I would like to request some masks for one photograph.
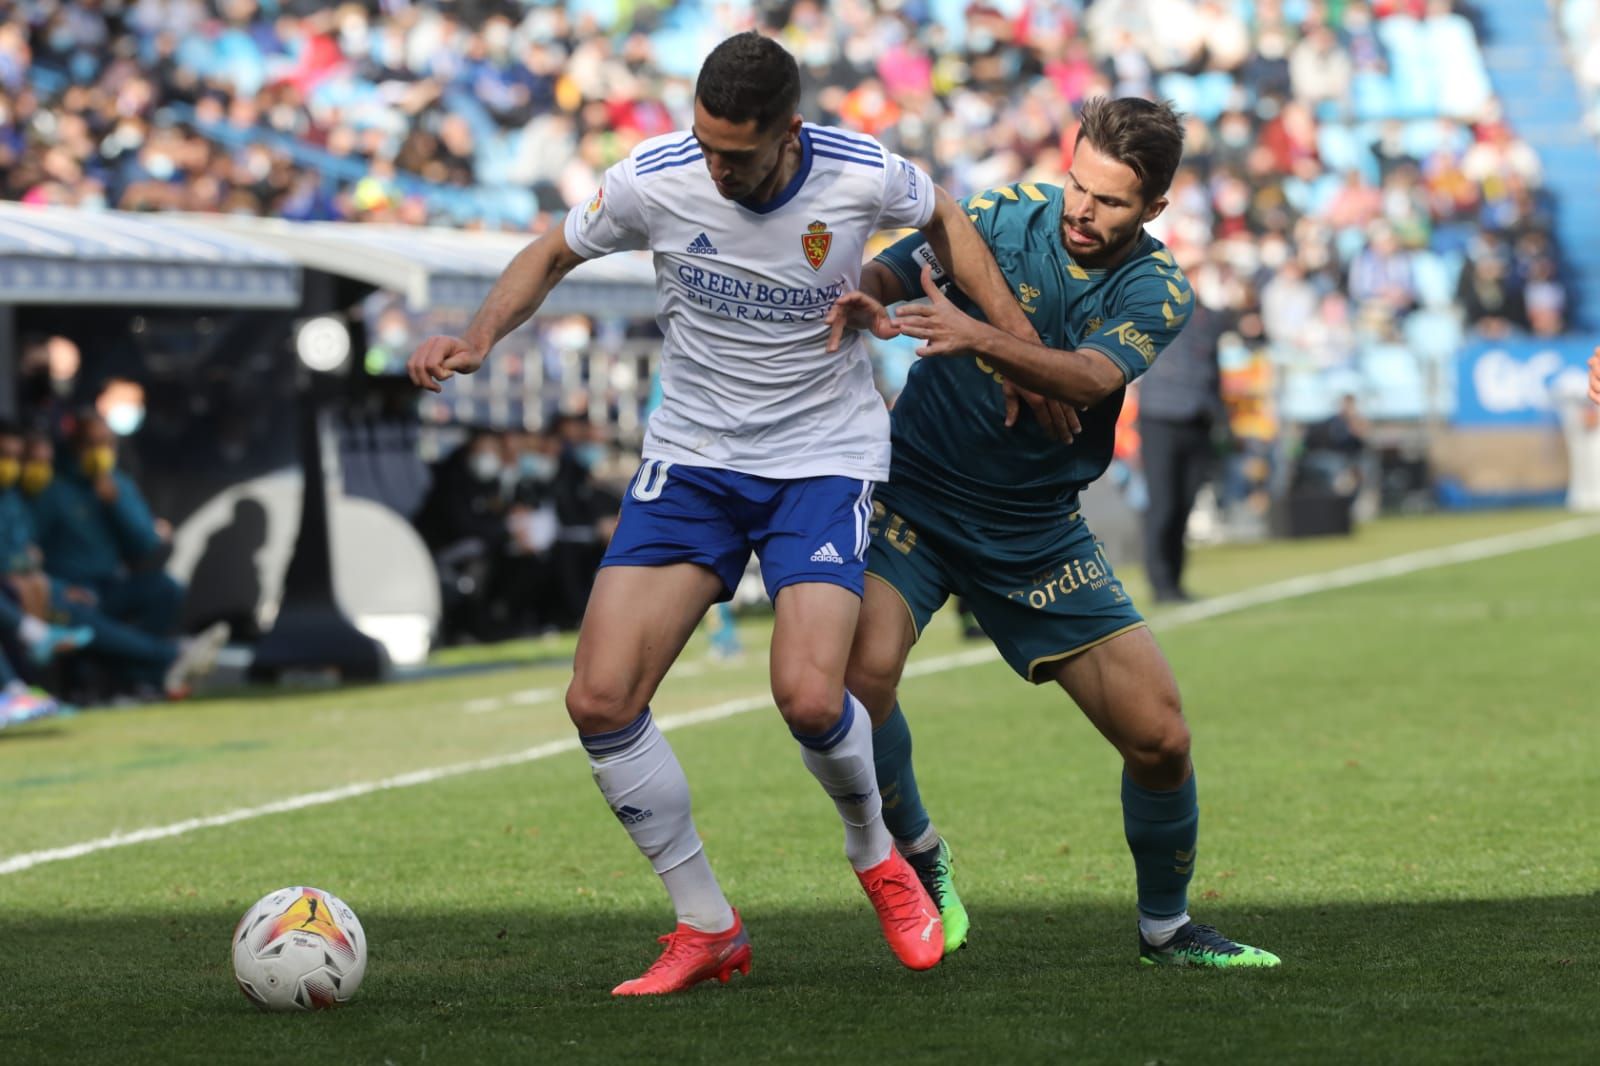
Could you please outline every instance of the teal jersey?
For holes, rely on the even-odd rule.
[[[1015,427],[1004,426],[1003,375],[976,356],[922,358],[913,367],[891,414],[892,470],[887,492],[904,512],[899,486],[914,490],[946,516],[999,532],[1022,532],[1062,522],[1077,510],[1078,491],[1104,473],[1112,458],[1115,429],[1125,393],[1121,389],[1081,415],[1082,433],[1068,446],[1052,439],[1024,405]],[[1058,186],[1024,183],[969,197],[966,208],[1043,343],[1058,350],[1096,350],[1112,360],[1130,383],[1143,373],[1183,327],[1193,306],[1190,285],[1161,242],[1143,233],[1132,254],[1112,270],[1091,270],[1076,264],[1062,243],[1063,192]],[[912,234],[877,256],[914,293],[921,294],[920,271],[924,262],[934,263],[936,278],[943,274],[921,234]],[[950,298],[974,317],[983,317],[971,300],[952,286]]]
[[[34,542],[34,529],[31,514],[19,488],[0,490],[0,574],[30,572],[37,569],[30,550]]]

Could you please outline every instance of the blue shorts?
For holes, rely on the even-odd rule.
[[[860,596],[863,592],[873,482],[838,476],[774,479],[714,468],[677,465],[658,460],[644,460],[624,497],[619,523],[600,566],[659,566],[688,561],[711,569],[725,586],[720,601],[732,598],[753,549],[757,555],[767,593],[772,599],[786,585],[810,582],[840,585]]]

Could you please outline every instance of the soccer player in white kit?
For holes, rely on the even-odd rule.
[[[856,333],[833,355],[823,318],[835,299],[857,287],[868,238],[881,229],[920,228],[993,322],[1033,335],[998,269],[963,209],[920,169],[863,135],[802,122],[796,62],[780,45],[753,32],[722,41],[699,71],[692,129],[647,140],[607,172],[593,199],[523,251],[506,269],[462,338],[430,337],[409,360],[410,377],[425,389],[480,366],[495,343],[531,315],[558,280],[584,260],[626,249],[649,249],[654,255],[662,333],[662,405],[650,418],[642,457],[584,616],[566,703],[607,803],[662,879],[679,921],[662,954],[643,975],[614,989],[620,995],[662,994],[750,970],[749,938],[712,872],[692,820],[688,784],[672,749],[651,719],[648,702],[707,609],[731,596],[753,548],[775,607],[770,677],[775,702],[800,746],[803,761],[833,800],[845,825],[845,851],[899,960],[915,970],[937,964],[943,940],[938,913],[882,823],[868,713],[844,688],[843,677],[863,591],[872,483],[889,475],[889,427],[885,405],[875,390],[867,351]]]

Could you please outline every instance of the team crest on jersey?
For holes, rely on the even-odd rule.
[[[802,235],[802,246],[807,260],[814,270],[820,270],[830,251],[832,235],[823,221],[813,221],[808,225],[806,234]]]

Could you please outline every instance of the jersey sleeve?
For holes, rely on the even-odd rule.
[[[924,264],[931,266],[935,283],[943,285],[948,279],[944,267],[921,232],[907,235],[874,257],[899,278],[913,298],[921,296],[920,274]],[[994,246],[995,227],[998,211],[974,211],[970,197],[960,203],[991,250]]]
[[[877,229],[923,228],[931,221],[935,202],[934,185],[930,176],[919,167],[898,155],[885,151],[885,177],[877,223]]]
[[[595,258],[620,251],[648,249],[649,234],[642,202],[637,188],[632,159],[624,159],[606,170],[595,196],[582,208],[569,211],[564,222],[564,232],[568,245],[583,258]]]
[[[1164,267],[1152,262],[1149,270],[1131,279],[1106,307],[1102,326],[1083,340],[1077,347],[1101,352],[1119,366],[1128,382],[1132,382],[1151,366],[1160,352],[1177,337],[1192,312],[1192,291],[1181,270],[1175,266]]]

